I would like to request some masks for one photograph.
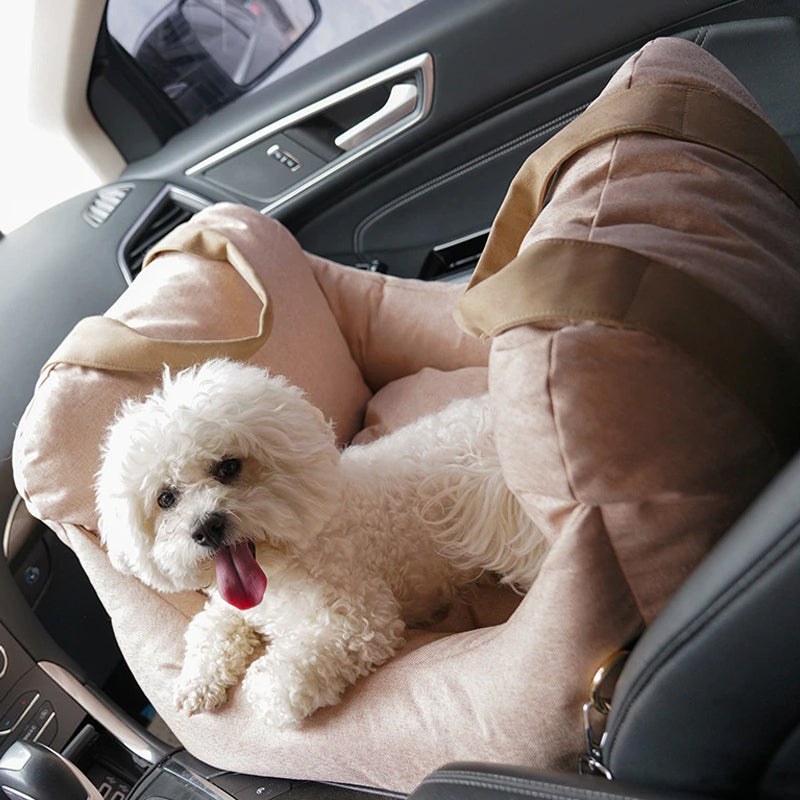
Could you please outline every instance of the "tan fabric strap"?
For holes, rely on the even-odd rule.
[[[516,257],[525,235],[542,209],[552,180],[562,165],[582,150],[607,139],[630,133],[649,133],[705,145],[726,153],[750,165],[775,184],[800,205],[800,169],[791,151],[778,133],[755,113],[733,100],[710,90],[669,84],[640,86],[599,98],[580,115],[534,152],[525,162],[513,180],[492,227],[488,240],[468,288],[495,274]],[[478,334],[463,315],[456,318],[465,330]]]
[[[165,364],[177,370],[215,357],[224,357],[245,361],[262,347],[271,330],[273,309],[266,291],[254,269],[241,252],[230,240],[218,231],[194,225],[190,222],[176,228],[148,253],[143,266],[147,267],[158,254],[174,251],[183,252],[231,265],[247,283],[261,302],[257,331],[253,336],[228,340],[165,340],[145,336],[119,321],[105,316],[88,317],[78,323],[49,359],[44,369],[58,363],[64,363],[104,370],[134,372],[160,372]]]
[[[776,448],[790,455],[800,444],[800,369],[776,340],[740,308],[685,273],[627,249],[611,245],[552,238],[534,243],[508,266],[509,281],[487,281],[464,298],[464,310],[490,337],[507,328],[522,324],[561,321],[593,321],[614,327],[632,329],[652,334],[692,356],[697,364],[750,410]],[[487,309],[502,308],[504,318],[501,325]]]

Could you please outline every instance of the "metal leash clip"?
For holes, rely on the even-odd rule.
[[[613,775],[603,762],[603,748],[607,734],[605,730],[598,741],[593,725],[593,716],[601,715],[605,717],[610,710],[613,690],[622,668],[629,654],[630,650],[618,650],[608,657],[596,671],[592,680],[589,700],[582,706],[587,752],[579,757],[579,774],[599,775],[609,780],[613,780]]]

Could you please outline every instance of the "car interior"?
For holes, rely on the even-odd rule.
[[[103,313],[135,279],[149,250],[175,227],[216,202],[241,203],[281,222],[308,252],[357,269],[409,279],[465,284],[477,263],[508,185],[526,157],[587,107],[627,57],[656,36],[676,36],[695,43],[719,59],[753,95],[794,154],[800,160],[800,6],[796,0],[631,0],[547,3],[542,0],[425,0],[352,40],[188,123],[111,35],[103,2],[78,4],[90,20],[92,51],[76,54],[76,74],[89,76],[75,92],[114,149],[122,167],[103,185],[53,206],[0,239],[2,359],[0,453],[0,511],[4,526],[0,579],[0,792],[12,799],[99,796],[112,800],[293,797],[297,800],[402,794],[380,788],[245,774],[219,769],[192,756],[160,722],[122,656],[107,614],[73,553],[52,530],[29,514],[15,487],[11,455],[16,426],[30,400],[42,365],[80,318]],[[475,761],[443,765],[412,792],[420,800],[485,799],[501,797],[800,798],[800,642],[793,619],[800,602],[800,461],[794,457],[701,564],[621,661],[599,675],[607,707],[587,685],[586,754],[570,775]]]

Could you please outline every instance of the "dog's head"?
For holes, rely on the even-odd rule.
[[[259,602],[266,582],[251,553],[254,544],[290,551],[307,547],[328,519],[339,487],[338,458],[333,432],[320,411],[305,400],[301,390],[259,368],[224,360],[213,360],[171,376],[165,370],[162,387],[143,400],[124,403],[107,434],[96,489],[100,536],[115,567],[164,592],[204,588],[215,581],[224,598],[243,609]]]

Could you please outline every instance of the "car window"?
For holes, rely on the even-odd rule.
[[[169,100],[188,124],[203,118],[240,96],[279,77],[423,0],[108,0],[106,21],[109,33],[135,61],[148,78]]]

